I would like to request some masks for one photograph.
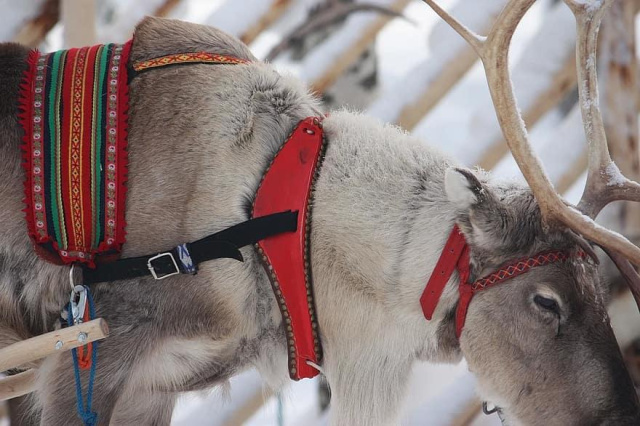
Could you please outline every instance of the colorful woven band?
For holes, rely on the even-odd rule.
[[[459,301],[456,314],[456,336],[460,337],[466,319],[467,311],[474,294],[485,289],[518,276],[527,272],[534,268],[578,258],[583,259],[589,257],[583,250],[579,250],[574,257],[566,251],[553,251],[543,252],[530,257],[517,260],[482,278],[472,283],[466,282],[466,279],[461,279],[459,286]],[[461,274],[461,278],[465,274]]]
[[[26,212],[30,236],[38,246],[38,252],[49,260],[59,263],[82,262],[93,266],[96,254],[117,254],[125,240],[124,223],[127,163],[126,134],[128,101],[126,68],[131,42],[121,45],[111,44],[59,51],[42,55],[36,51],[31,52],[20,95],[21,114],[20,119],[24,132],[23,146],[26,175],[25,188]]]
[[[213,54],[204,52],[194,52],[192,53],[182,53],[169,55],[142,61],[135,62],[133,65],[133,69],[137,72],[139,72],[159,67],[176,64],[195,64],[199,63],[206,64],[241,64],[249,62],[243,59],[224,55]]]
[[[533,268],[553,263],[565,261],[571,257],[567,252],[561,251],[550,251],[548,252],[540,253],[532,257],[520,259],[477,281],[471,284],[471,286],[474,292],[482,290],[486,288],[522,274]],[[580,258],[586,258],[587,254],[580,249],[576,256]]]

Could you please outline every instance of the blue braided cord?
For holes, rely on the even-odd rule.
[[[94,422],[91,424],[94,424],[97,419],[97,413],[91,412],[93,391],[97,364],[98,343],[96,340],[92,345],[92,352],[91,356],[92,360],[90,371],[87,398],[87,411],[92,413],[91,414],[94,418]],[[89,305],[89,311],[90,319],[94,319],[96,317],[95,312],[94,302],[88,287],[85,286],[88,301]]]
[[[280,426],[284,426],[284,413],[283,400],[282,393],[278,391],[277,398],[277,425]]]
[[[92,363],[90,369],[87,397],[87,403],[85,409],[82,392],[83,392],[78,361],[77,348],[71,350],[73,359],[76,390],[76,399],[78,415],[82,419],[85,426],[94,426],[97,422],[97,413],[91,411],[93,391],[97,360],[98,342],[93,342],[92,349]],[[89,307],[90,320],[95,318],[95,310],[93,300],[88,288],[85,285]],[[71,313],[71,304],[70,302],[68,313],[69,324],[74,326],[74,319]]]

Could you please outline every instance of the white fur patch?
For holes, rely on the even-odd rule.
[[[477,202],[476,196],[469,186],[469,183],[466,177],[453,168],[448,168],[445,173],[445,191],[450,202],[462,209],[467,209]]]

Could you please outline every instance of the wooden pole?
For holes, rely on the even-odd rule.
[[[292,3],[292,0],[271,0],[272,3],[268,10],[242,34],[238,38],[246,44],[249,44],[255,40],[264,30],[272,25],[276,20],[280,18]]]
[[[413,103],[405,106],[401,111],[395,123],[410,132],[452,88],[469,70],[478,60],[477,54],[470,46],[465,46],[458,56],[457,56],[443,66],[440,73],[430,83],[425,89],[422,95]]]
[[[638,4],[638,0],[621,0],[613,3],[603,20],[601,32],[599,71],[603,85],[603,119],[611,157],[622,173],[630,179],[640,181],[640,150],[638,146],[638,106],[636,94],[638,90],[638,71],[635,38],[635,17]],[[640,203],[625,202],[620,206],[614,226],[618,227],[619,231],[630,238],[640,238]]]
[[[35,389],[36,371],[34,368],[26,371],[0,380],[0,401],[3,401],[19,397],[27,394],[31,392]]]
[[[81,324],[47,333],[25,340],[13,344],[0,350],[0,371],[4,371],[21,366],[28,363],[55,353],[72,349],[94,341],[106,338],[108,334],[108,327],[106,321],[100,318]]]
[[[538,120],[559,103],[576,85],[576,65],[575,56],[570,55],[563,66],[556,74],[552,76],[552,80],[547,89],[540,93],[530,107],[525,110],[522,115],[524,121],[527,128],[532,128]],[[479,166],[488,170],[494,167],[508,152],[508,146],[501,135],[489,147],[478,162]]]
[[[322,75],[317,78],[310,84],[313,91],[317,93],[322,93],[328,89],[348,68],[352,66],[355,62],[375,39],[378,32],[393,18],[388,16],[378,16],[367,26],[354,43],[346,47],[344,51],[337,57],[332,66],[327,69]],[[389,6],[390,10],[401,11],[408,4],[410,0],[394,0]]]
[[[15,36],[12,41],[23,44],[33,48],[37,47],[43,41],[47,34],[59,20],[60,12],[60,5],[59,0],[46,0],[42,7],[40,14],[34,19],[27,23]]]
[[[232,416],[223,424],[226,426],[242,426],[265,404],[270,397],[274,395],[273,391],[269,389],[258,389],[255,393],[244,405],[234,412]]]
[[[474,400],[468,402],[467,404],[459,414],[452,422],[451,426],[468,426],[480,415],[482,408],[482,404],[480,400],[476,398],[472,399]]]
[[[97,38],[95,20],[96,22],[96,9],[95,0],[62,0],[61,15],[64,26],[64,43],[66,48],[86,46],[96,44]]]

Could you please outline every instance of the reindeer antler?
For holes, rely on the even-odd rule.
[[[640,201],[640,185],[622,176],[610,158],[602,118],[599,107],[596,66],[597,35],[601,20],[612,0],[564,0],[576,17],[577,27],[577,37],[576,58],[578,65],[579,94],[588,146],[589,162],[588,181],[579,207],[582,211],[567,203],[561,198],[546,175],[539,159],[531,147],[526,129],[517,105],[508,67],[508,54],[510,42],[515,30],[523,17],[536,0],[512,0],[505,6],[486,38],[477,35],[447,13],[432,0],[423,0],[476,50],[483,63],[490,91],[500,126],[514,158],[538,202],[546,226],[556,226],[562,224],[602,247],[612,258],[621,270],[634,294],[640,294],[640,280],[628,261],[640,267],[640,249],[621,235],[596,224],[593,220],[607,203],[617,200]]]
[[[576,53],[578,64],[577,68],[581,109],[587,142],[589,159],[587,183],[578,208],[590,217],[595,218],[605,205],[613,201],[619,200],[640,201],[640,184],[623,177],[610,156],[601,113],[599,107],[599,99],[595,55],[597,48],[597,37],[600,24],[607,7],[611,4],[613,0],[596,1],[589,3],[582,2],[578,0],[564,0],[575,15],[577,23],[578,41]]]
[[[272,61],[279,55],[286,50],[291,47],[291,43],[334,23],[344,18],[353,13],[360,12],[371,11],[394,17],[400,17],[407,19],[402,13],[393,10],[379,5],[366,3],[347,3],[333,0],[318,12],[313,14],[304,22],[299,25],[269,52],[265,58],[265,61]]]

